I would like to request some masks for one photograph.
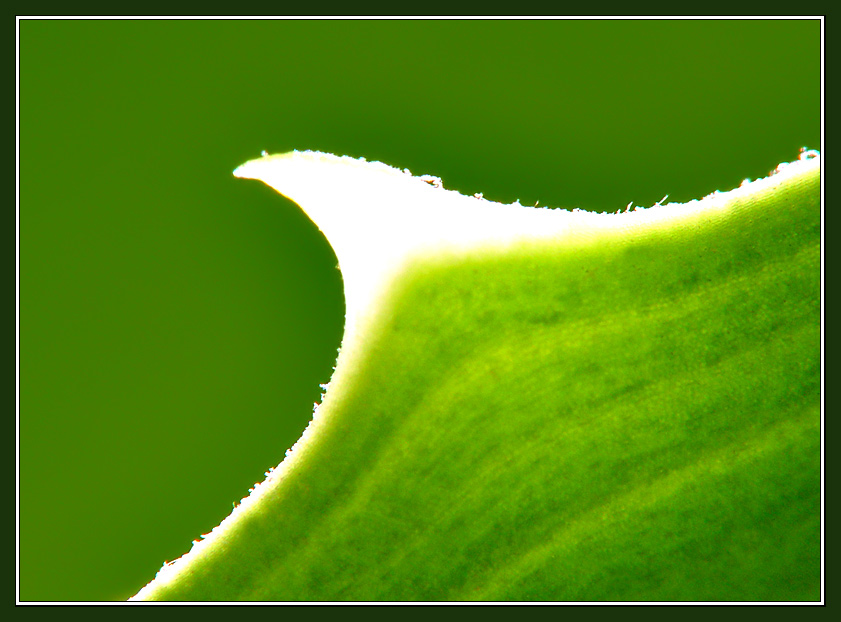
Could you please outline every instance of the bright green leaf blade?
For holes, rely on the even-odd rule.
[[[553,600],[576,601],[677,600],[819,600],[820,588],[820,159],[792,165],[766,180],[696,203],[577,221],[573,230],[552,240],[522,241],[504,250],[486,244],[471,252],[439,250],[411,255],[367,293],[377,302],[372,308],[359,303],[358,324],[350,329],[324,404],[294,453],[213,533],[179,561],[166,567],[136,598],[163,600]],[[322,218],[298,200],[323,229]],[[361,200],[348,185],[348,202]]]

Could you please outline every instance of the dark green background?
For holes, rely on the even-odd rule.
[[[794,159],[800,147],[820,148],[820,21],[60,21],[22,20],[20,30],[20,600],[103,600],[128,598],[153,577],[162,562],[182,555],[199,534],[211,530],[298,438],[330,373],[341,338],[343,307],[340,277],[332,251],[316,229],[292,204],[257,182],[235,180],[230,171],[265,150],[313,149],[374,159],[442,177],[447,187],[497,200],[609,211],[662,199],[684,201],[767,174],[777,163]]]

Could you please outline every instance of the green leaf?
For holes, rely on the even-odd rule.
[[[820,157],[811,152],[762,180],[697,201],[608,214],[505,206],[447,191],[433,178],[418,178],[386,166],[306,151],[250,161],[235,174],[262,179],[299,204],[326,234],[340,259],[348,308],[345,339],[327,394],[305,434],[283,462],[225,521],[181,559],[166,565],[136,600],[227,600],[736,601],[819,600],[821,593],[820,370]]]

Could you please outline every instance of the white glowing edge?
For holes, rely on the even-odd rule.
[[[650,227],[658,223],[678,224],[675,220],[693,219],[699,213],[723,209],[727,201],[771,187],[820,164],[818,152],[804,151],[796,163],[780,165],[770,177],[750,183],[730,192],[719,193],[685,204],[673,203],[611,214],[526,207],[517,203],[506,205],[486,200],[480,195],[469,197],[444,189],[439,178],[430,175],[414,176],[407,170],[400,170],[381,163],[309,151],[297,151],[249,161],[234,171],[234,176],[261,180],[299,205],[326,236],[337,256],[344,281],[346,308],[345,341],[375,313],[382,296],[407,264],[418,258],[475,252],[477,248],[502,250],[529,241],[582,242],[602,236],[610,229],[622,234],[641,227]]]
[[[820,153],[804,149],[796,162],[780,164],[766,179],[745,180],[739,188],[726,192],[717,192],[687,203],[656,204],[649,208],[630,207],[616,213],[598,213],[581,210],[566,211],[490,202],[477,195],[469,197],[444,189],[439,178],[428,175],[415,177],[407,170],[400,170],[381,163],[309,151],[266,156],[245,163],[234,171],[236,177],[259,179],[297,203],[324,233],[336,253],[343,275],[347,311],[342,349],[360,332],[360,325],[372,319],[379,299],[406,264],[416,258],[436,253],[455,254],[512,247],[527,241],[591,241],[607,234],[627,235],[662,226],[679,227],[720,216],[737,200],[771,191],[783,183],[821,168]],[[152,595],[157,586],[173,580],[199,558],[235,524],[238,518],[245,516],[302,458],[317,419],[318,412],[278,467],[267,472],[264,482],[255,484],[227,518],[199,540],[194,540],[190,551],[175,561],[165,562],[152,581],[129,600],[144,600]],[[340,355],[336,370],[344,357]]]

